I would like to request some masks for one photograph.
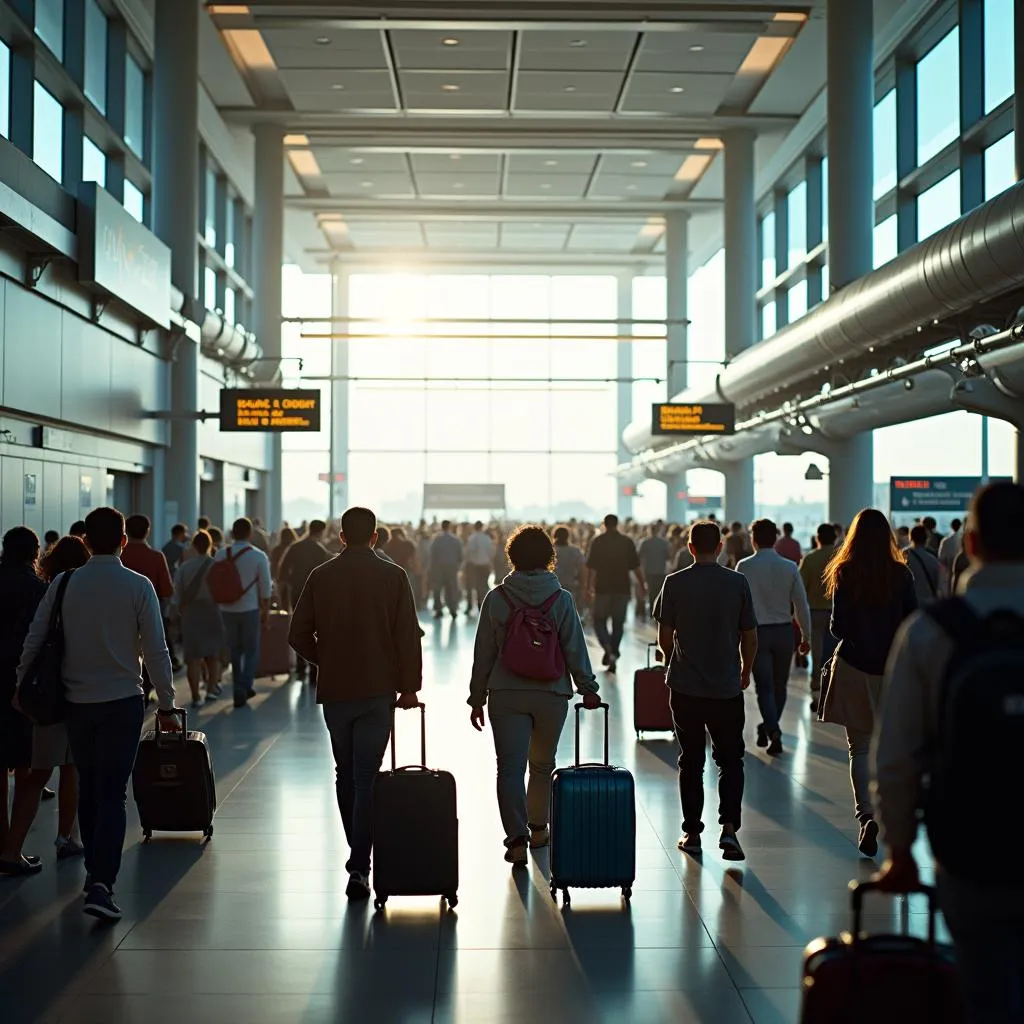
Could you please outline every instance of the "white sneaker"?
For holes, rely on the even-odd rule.
[[[350,878],[346,890],[346,896],[351,900],[364,900],[369,898],[371,894],[370,882],[369,875],[354,871],[350,873]]]

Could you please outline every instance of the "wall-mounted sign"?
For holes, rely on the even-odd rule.
[[[735,406],[730,403],[704,404],[669,403],[655,403],[652,408],[652,434],[656,436],[685,435],[734,434],[735,430]]]
[[[220,396],[220,430],[227,432],[318,432],[321,428],[321,394],[319,390],[277,389],[222,389]]]
[[[104,291],[130,307],[158,326],[168,327],[171,301],[171,251],[145,227],[128,214],[119,202],[93,181],[82,186],[79,198],[79,281]]]
[[[724,498],[721,496],[699,495],[690,494],[687,499],[690,506],[695,508],[724,509]]]
[[[890,477],[890,509],[893,514],[959,513],[967,511],[974,494],[982,485],[981,477],[918,477],[912,478]],[[990,482],[1002,482],[1010,478],[990,478]]]
[[[423,509],[456,510],[496,511],[505,509],[505,485],[499,484],[424,484],[423,497]]]
[[[24,481],[24,504],[26,508],[32,507],[33,508],[37,506],[37,474],[25,474]]]

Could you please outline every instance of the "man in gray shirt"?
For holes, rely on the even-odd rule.
[[[684,852],[695,855],[701,853],[706,733],[711,735],[714,760],[719,768],[719,824],[723,827],[719,843],[725,860],[744,860],[744,854],[736,835],[741,825],[741,808],[744,785],[744,690],[748,687],[757,647],[757,625],[749,586],[743,576],[716,563],[723,546],[718,524],[704,520],[690,529],[689,548],[695,561],[689,568],[669,575],[655,603],[653,616],[659,623],[658,645],[668,660],[667,680],[675,731],[681,752],[678,762],[683,834],[677,846]]]
[[[152,582],[122,565],[120,554],[127,541],[124,516],[113,508],[100,508],[90,513],[85,522],[91,560],[66,580],[63,573],[54,580],[38,609],[25,642],[18,672],[19,684],[45,643],[55,599],[66,581],[62,610],[65,646],[62,672],[66,699],[65,718],[69,741],[79,777],[79,823],[85,851],[86,887],[85,914],[113,922],[122,916],[112,897],[126,832],[125,795],[135,760],[144,714],[141,654],[158,697],[162,729],[180,731],[174,707],[173,675],[157,597]]]
[[[923,607],[939,599],[941,590],[941,574],[939,560],[927,546],[928,536],[927,529],[919,523],[910,530],[911,546],[906,549],[907,565],[914,579],[915,590],[919,607]]]
[[[430,573],[434,599],[434,617],[440,619],[443,614],[443,608],[446,604],[453,619],[457,618],[457,610],[459,598],[458,574],[463,562],[463,544],[451,531],[451,522],[445,519],[442,523],[442,531],[433,541],[430,551]]]
[[[653,618],[654,604],[660,592],[666,576],[666,571],[671,552],[669,541],[662,535],[658,524],[651,524],[647,530],[648,536],[640,543],[638,551],[641,567],[647,583],[647,593],[650,612]]]

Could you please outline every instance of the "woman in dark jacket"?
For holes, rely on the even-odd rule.
[[[37,873],[42,868],[38,857],[27,858],[21,855],[20,847],[35,815],[42,787],[30,783],[33,728],[31,721],[11,705],[17,683],[17,670],[25,638],[38,606],[47,588],[36,569],[39,552],[39,539],[33,531],[25,527],[16,527],[4,534],[0,559],[0,875],[11,877]],[[15,795],[10,820],[8,816],[8,782],[10,769],[14,770]],[[16,846],[9,862],[1,858]]]
[[[876,855],[878,830],[871,801],[869,752],[888,654],[901,623],[918,607],[914,580],[885,515],[876,509],[863,509],[856,517],[841,547],[824,572],[826,593],[833,601],[831,633],[840,643],[833,657],[827,689],[819,711],[819,720],[845,726],[847,734],[855,812],[860,828],[858,848],[866,856]]]

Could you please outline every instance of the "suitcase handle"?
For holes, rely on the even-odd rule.
[[[581,767],[580,750],[580,711],[586,706],[581,702],[575,704],[575,767]],[[608,720],[609,706],[607,702],[601,702],[597,707],[604,710],[604,755],[603,766],[609,766],[609,724]]]
[[[652,667],[651,660],[651,655],[652,649],[656,649],[655,661],[663,664],[662,659],[657,651],[659,644],[656,642],[649,642],[647,646],[647,658],[646,667],[649,671]]]
[[[868,893],[882,891],[877,882],[850,882],[850,887],[853,912],[853,940],[855,946],[860,942],[863,905],[864,896]],[[927,897],[929,918],[928,937],[929,946],[934,950],[936,943],[936,895],[934,887],[920,884],[914,888],[907,891],[906,895],[921,893]]]
[[[425,704],[419,701],[416,706],[421,712],[421,763],[419,767],[426,768],[426,740],[425,717]],[[397,702],[392,704],[391,709],[391,728],[390,739],[392,771],[398,771],[397,765],[395,743],[395,726]]]
[[[161,745],[166,745],[170,743],[184,743],[188,737],[187,722],[187,711],[183,708],[174,708],[168,713],[157,713],[154,717],[154,731],[156,742]],[[161,722],[164,715],[172,716],[180,719],[181,727],[180,733],[176,734],[161,728]]]

